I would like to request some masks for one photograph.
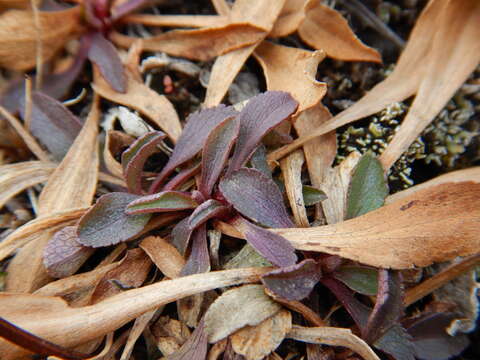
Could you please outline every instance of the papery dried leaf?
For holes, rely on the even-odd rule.
[[[103,35],[98,32],[92,35],[91,42],[91,46],[88,53],[89,60],[96,64],[104,78],[114,90],[121,93],[125,93],[127,84],[124,67],[116,50],[112,43],[103,37]]]
[[[215,57],[252,44],[263,39],[266,35],[265,30],[253,24],[249,24],[245,23],[232,23],[225,26],[192,30],[173,30],[159,35],[146,38],[142,38],[144,50],[156,52],[164,52],[170,55],[196,60],[205,61],[211,60]],[[118,45],[124,47],[130,47],[137,38],[123,35],[117,32],[113,32],[110,36],[113,42]]]
[[[322,201],[327,199],[326,195],[323,191],[316,188],[312,186],[304,185],[302,187],[302,191],[303,199],[305,206],[311,206],[317,204]]]
[[[425,314],[418,319],[414,320],[407,330],[413,339],[413,345],[416,357],[421,359],[436,360],[446,360],[458,355],[470,344],[467,335],[461,334],[452,337],[447,333],[447,329],[450,325],[452,320],[455,318],[455,314],[447,313],[432,313]]]
[[[150,236],[142,240],[139,246],[146,252],[161,272],[166,276],[170,278],[174,278],[179,277],[182,269],[185,264],[185,261],[183,257],[172,245],[162,238],[158,237]]]
[[[242,268],[251,267],[257,267],[272,266],[272,264],[258,253],[251,245],[247,243],[235,256],[224,265],[224,269]]]
[[[333,327],[316,327],[308,328],[294,325],[291,331],[287,335],[287,337],[300,341],[311,343],[332,345],[333,346],[341,346],[346,347],[354,351],[360,355],[366,360],[381,360],[368,345],[361,339],[352,333],[350,329],[346,329]]]
[[[202,153],[202,171],[199,186],[199,191],[206,197],[210,196],[214,186],[225,166],[231,150],[240,130],[240,121],[236,118],[228,118],[213,129],[205,142]]]
[[[165,178],[177,167],[194,157],[203,147],[209,135],[214,128],[228,118],[234,117],[238,114],[233,108],[222,105],[214,108],[200,110],[192,114],[187,118],[185,127],[182,132],[171,156],[168,162],[156,179],[151,189],[156,189]]]
[[[314,48],[324,50],[328,56],[339,60],[352,61],[366,61],[381,62],[381,56],[376,50],[365,45],[359,40],[350,28],[347,22],[340,13],[323,4],[318,0],[310,0],[306,7],[306,17],[300,25],[298,29],[298,33],[302,40]]]
[[[206,359],[207,352],[208,348],[208,344],[207,333],[205,329],[204,321],[201,321],[192,334],[188,339],[181,347],[181,348],[174,353],[167,356],[165,360],[202,360]]]
[[[78,241],[85,246],[96,247],[108,246],[125,241],[142,231],[150,218],[151,214],[129,215],[125,212],[126,208],[133,200],[138,199],[138,195],[117,192],[113,192],[102,196],[98,199],[96,203],[80,220],[78,226]]]
[[[247,241],[256,251],[273,264],[282,267],[293,265],[296,263],[297,259],[294,249],[289,242],[282,237],[263,228],[257,226],[243,219],[236,219],[236,221],[233,225],[242,233]]]
[[[412,338],[401,325],[394,325],[383,334],[380,338],[375,341],[373,345],[378,349],[392,356],[397,360],[415,360],[414,352],[414,348],[412,342],[411,343]]]
[[[42,11],[38,13],[40,25],[40,30],[36,28],[33,11],[27,10],[10,10],[5,12],[0,15],[0,39],[2,39],[0,49],[0,66],[6,68],[16,70],[26,70],[35,66],[37,57],[37,40],[42,41],[42,58],[45,62],[52,58],[58,50],[62,48],[69,39],[74,31],[80,26],[80,15],[81,9],[79,5],[65,10],[48,12]]]
[[[229,176],[222,178],[219,184],[219,188],[222,194],[229,203],[238,211],[242,214],[265,226],[272,227],[294,227],[285,208],[282,195],[277,185],[269,178],[257,170],[253,169],[243,168],[234,172]]]
[[[124,149],[129,147],[135,140],[135,138],[126,134],[122,131],[110,130],[106,131],[105,144],[103,152],[103,159],[106,167],[110,173],[119,178],[123,178],[123,168],[120,162],[116,158]]]
[[[77,308],[69,307],[62,299],[28,294],[18,294],[0,293],[0,316],[37,335],[65,347],[73,347],[99,337],[117,329],[144,313],[148,311],[180,298],[200,293],[217,288],[258,281],[260,275],[267,271],[261,268],[253,269],[239,269],[193,275],[173,280],[163,281],[136,289],[124,291],[117,295],[94,305]],[[3,360],[17,359],[21,356],[26,354],[25,350],[16,347],[4,340],[0,340],[0,350]]]
[[[181,272],[181,276],[185,276],[198,273],[204,273],[209,271],[211,267],[210,262],[207,240],[206,230],[206,226],[207,225],[203,224],[196,229],[192,234],[192,241],[191,251],[187,261],[184,267]]]
[[[197,207],[188,219],[188,225],[190,229],[195,229],[200,225],[211,219],[227,212],[229,209],[219,201],[213,199],[209,199]]]
[[[139,138],[126,150],[122,153],[122,166],[124,173],[124,175],[129,191],[135,194],[142,194],[142,176],[143,168],[149,156],[158,151],[159,151],[157,147],[166,136],[163,132],[150,132]]]
[[[265,134],[290,116],[296,110],[298,103],[288,93],[277,91],[268,91],[251,99],[239,114],[240,130],[233,155],[228,170],[230,172],[240,169],[247,162]]]
[[[374,266],[401,269],[417,266],[427,266],[435,262],[447,261],[456,257],[478,253],[479,243],[475,228],[480,216],[479,198],[480,184],[469,182],[462,183],[449,183],[418,191],[410,196],[359,217],[338,224],[306,229],[279,229],[274,231],[290,241],[297,249],[326,252]]]
[[[310,293],[321,277],[321,270],[320,265],[316,263],[313,259],[306,259],[299,263],[291,266],[273,270],[273,271],[262,276],[262,283],[272,292],[277,296],[279,296],[288,300],[301,300],[309,296]]]
[[[25,161],[12,164],[8,164],[0,167],[0,188],[2,189],[0,192],[0,208],[2,208],[8,200],[29,187],[46,181],[56,167],[56,164],[50,162],[36,161]]]
[[[189,193],[187,193],[176,191],[164,191],[159,193],[140,197],[132,198],[132,201],[126,206],[125,211],[127,215],[146,214],[160,212],[166,212],[190,209],[194,208],[198,206],[197,202],[193,199]]]
[[[239,329],[247,325],[253,326],[258,324],[277,313],[281,308],[281,306],[268,297],[265,293],[262,285],[246,285],[241,287],[229,290],[223,293],[209,308],[205,314],[204,320],[205,322],[205,330],[208,336],[208,342],[214,343],[224,338]]]
[[[373,310],[369,317],[366,327],[362,333],[365,340],[370,343],[374,342],[390,328],[398,323],[399,320],[403,313],[403,299],[404,297],[401,273],[397,271],[391,271],[380,268],[378,278],[378,291],[375,305]]]
[[[179,28],[206,28],[204,27],[213,28],[228,25],[229,21],[228,16],[210,15],[169,15],[133,14],[125,17],[123,20],[128,23],[134,23],[152,26],[165,26]]]
[[[382,165],[379,160],[372,155],[367,153],[359,161],[354,170],[352,178],[350,182],[349,190],[347,200],[346,219],[350,219],[364,214],[380,207],[384,204],[384,201],[389,192]]]
[[[136,80],[134,76],[128,71],[126,71],[127,82],[126,93],[120,93],[112,89],[101,75],[96,76],[94,84],[91,85],[99,95],[109,100],[129,107],[136,110],[150,118],[152,122],[165,132],[173,141],[177,140],[181,132],[181,127],[178,115],[170,101],[164,96],[151,89],[146,85]]]
[[[292,314],[287,310],[281,309],[278,313],[267,319],[255,326],[247,326],[230,336],[231,345],[235,352],[244,356],[246,360],[261,360],[277,348],[291,329],[292,325]]]
[[[74,274],[89,257],[94,252],[94,248],[85,247],[78,243],[76,233],[76,226],[68,226],[55,233],[55,234],[48,242],[44,250],[44,265],[49,275],[56,278],[63,278]]]
[[[298,27],[303,20],[305,16],[305,6],[308,0],[286,0],[280,14],[268,36],[271,37],[283,37],[289,35],[297,30]]]
[[[159,309],[154,309],[147,312],[136,318],[134,323],[128,335],[128,338],[126,342],[121,355],[120,360],[127,360],[131,358],[132,352],[138,339],[143,333],[146,329],[152,319],[155,315]]]
[[[318,65],[325,57],[324,51],[313,51],[279,45],[264,40],[255,50],[254,55],[261,65],[266,78],[267,89],[285,91],[291,94],[292,96],[299,104],[297,111],[299,113],[318,104],[326,93],[326,83],[320,82],[315,79]]]
[[[378,288],[378,275],[377,270],[372,268],[361,266],[354,266],[351,265],[347,266],[343,266],[335,270],[332,274],[332,276],[343,283],[351,289],[359,293],[366,295],[376,295]]]
[[[32,93],[32,108],[30,128],[31,133],[40,140],[40,141],[50,152],[56,160],[60,161],[67,152],[81,129],[82,125],[81,121],[75,116],[62,104],[49,96],[39,92]],[[21,109],[22,116],[24,116],[25,110]]]

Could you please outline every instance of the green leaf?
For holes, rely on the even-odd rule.
[[[177,191],[164,191],[159,193],[141,197],[131,202],[126,209],[126,213],[130,215],[137,214],[164,212],[184,210],[194,208],[198,205],[196,201],[191,198],[189,194]]]
[[[353,175],[351,181],[347,199],[347,210],[346,219],[354,218],[381,207],[384,203],[385,198],[388,194],[388,189],[384,174],[383,168],[379,160],[371,154],[367,153],[360,160],[356,167]]]
[[[227,269],[241,268],[254,267],[263,267],[272,266],[272,264],[258,253],[251,245],[247,243],[236,255],[225,264],[224,268]]]
[[[303,185],[302,190],[304,202],[305,206],[311,206],[316,204],[326,199],[328,199],[327,198],[326,194],[322,191],[314,187],[306,185]]]
[[[374,295],[377,293],[378,285],[378,275],[377,270],[372,268],[360,266],[344,266],[336,270],[333,274],[334,277],[342,282],[351,289],[359,293],[366,295]]]

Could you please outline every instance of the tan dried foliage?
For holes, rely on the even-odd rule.
[[[340,13],[323,4],[320,0],[310,0],[306,6],[306,16],[298,28],[298,33],[302,40],[314,48],[320,50],[324,50],[328,56],[336,59],[348,61],[366,61],[381,62],[381,55],[374,49],[365,45],[358,39],[350,28],[347,22]]]
[[[305,6],[309,0],[286,0],[284,5],[278,18],[269,34],[269,37],[283,37],[289,35],[297,30],[300,24],[305,18]]]
[[[120,162],[116,160],[115,155],[119,155],[121,151],[130,145],[135,139],[131,136],[123,132],[112,130],[107,132],[105,140],[105,145],[103,151],[103,158],[106,166],[110,173],[119,178],[123,179],[123,170],[122,166]]]
[[[16,10],[14,9],[3,12],[0,16],[0,66],[10,69],[17,70],[26,70],[35,66],[37,57],[37,39],[41,41],[42,45],[42,57],[43,61],[47,61],[53,57],[59,49],[61,49],[71,36],[73,31],[79,27],[81,7],[77,6],[72,8],[64,10],[50,12],[39,12],[40,29],[37,29],[34,19],[34,13],[30,10]]]
[[[419,266],[424,267],[433,263],[451,260],[457,256],[475,255],[480,247],[480,239],[477,234],[480,217],[480,184],[472,182],[442,184],[416,192],[411,195],[359,217],[331,225],[305,229],[278,229],[274,231],[291,241],[297,249],[324,252],[346,258],[377,267],[403,269]]]
[[[156,125],[162,130],[175,142],[178,138],[182,130],[179,118],[177,113],[170,101],[163,95],[159,94],[144,84],[135,80],[132,74],[127,71],[127,91],[124,93],[117,92],[111,88],[101,75],[99,71],[96,71],[94,84],[92,86],[99,95],[109,100],[129,107],[136,110],[145,115]]]
[[[227,16],[209,15],[162,15],[140,14],[133,14],[124,18],[124,21],[130,23],[137,23],[150,26],[155,26],[197,28],[207,27],[212,28],[227,25],[229,20]]]
[[[288,310],[282,309],[276,314],[260,323],[258,326],[247,326],[231,335],[230,339],[233,350],[238,354],[242,355],[248,360],[261,360],[277,348],[283,340],[292,327],[292,318],[291,314]]]
[[[142,248],[151,259],[157,267],[166,277],[173,278],[179,277],[182,269],[185,264],[185,260],[175,247],[161,237],[153,236],[149,236],[142,240],[139,246]]]

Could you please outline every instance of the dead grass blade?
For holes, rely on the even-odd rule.
[[[349,26],[345,18],[338,12],[323,4],[318,0],[309,0],[305,10],[306,16],[298,28],[298,33],[301,39],[316,50],[324,50],[328,56],[336,59],[348,61],[366,61],[381,62],[381,56],[376,50],[363,44],[356,36]]]
[[[127,79],[127,89],[126,93],[120,93],[111,88],[97,70],[96,72],[95,81],[92,86],[97,93],[108,100],[127,106],[138,111],[147,116],[175,142],[178,138],[182,130],[179,118],[177,113],[170,101],[163,95],[159,94],[144,84],[135,80],[128,70],[126,71]]]
[[[471,182],[443,184],[419,191],[405,198],[356,218],[331,225],[304,229],[278,229],[274,231],[289,240],[297,249],[324,252],[336,255],[376,267],[402,269],[418,266],[424,267],[433,263],[451,260],[457,256],[465,256],[477,254],[480,248],[480,239],[477,234],[477,226],[480,219],[480,184]]]
[[[0,16],[0,66],[10,69],[17,70],[26,70],[35,66],[37,57],[37,47],[36,45],[38,36],[42,44],[42,57],[43,61],[47,61],[53,57],[58,50],[60,50],[69,39],[73,31],[80,26],[80,16],[81,10],[79,5],[65,10],[58,11],[38,12],[41,31],[39,37],[33,12],[29,10],[11,10],[3,12]]]
[[[297,114],[305,110],[318,104],[326,93],[326,84],[315,80],[318,65],[325,57],[324,51],[311,51],[274,44],[270,42],[264,41],[255,50],[254,55],[262,67],[266,80],[268,90],[277,90],[289,92],[299,103]]]
[[[95,96],[90,113],[82,129],[62,161],[50,177],[39,198],[39,216],[46,216],[66,210],[86,207],[90,205],[93,199],[97,184],[99,168],[98,139],[98,122],[100,115],[98,96]],[[29,292],[35,290],[48,282],[49,278],[43,265],[43,250],[49,239],[53,234],[52,230],[46,230],[44,234],[39,233],[37,239],[23,247],[11,262],[8,268],[7,287],[10,291]]]
[[[3,189],[0,193],[0,209],[4,206],[6,202],[17,194],[32,186],[46,181],[56,167],[56,164],[50,162],[38,161],[27,161],[18,163],[5,165],[0,167],[0,189]]]
[[[227,16],[210,15],[162,15],[140,14],[135,14],[125,17],[123,21],[127,23],[136,23],[151,26],[180,27],[193,28],[211,27],[209,28],[226,26],[228,24],[229,20]]]
[[[65,347],[73,347],[104,335],[120,327],[148,311],[181,298],[217,288],[258,281],[261,275],[267,272],[272,268],[246,268],[223,271],[211,272],[183,277],[178,279],[163,281],[136,289],[128,290],[94,305],[78,308],[69,307],[62,299],[54,297],[45,297],[36,295],[4,293],[0,294],[0,316],[31,332],[36,335]],[[0,340],[0,350],[3,360],[16,359],[25,354],[25,351],[3,340]]]
[[[350,349],[361,355],[366,360],[381,360],[370,347],[363,340],[352,333],[350,329],[331,327],[316,327],[308,328],[294,325],[291,331],[287,335],[288,338],[304,342],[316,344],[325,344],[335,346],[342,346]]]
[[[296,31],[300,24],[305,18],[305,6],[308,0],[286,0],[284,5],[278,18],[268,36],[272,38],[279,37],[283,37],[288,35]]]

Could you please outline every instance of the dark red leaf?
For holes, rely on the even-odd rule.
[[[238,211],[243,215],[263,225],[274,228],[286,228],[294,226],[285,208],[282,195],[278,187],[273,181],[258,170],[243,168],[234,172],[229,176],[221,179],[219,186],[220,191],[227,201]]]
[[[172,231],[172,243],[179,251],[183,255],[184,255],[188,246],[189,242],[193,229],[189,225],[189,217],[183,219],[175,225]]]
[[[127,215],[125,211],[127,205],[139,197],[136,195],[119,192],[114,192],[101,196],[97,202],[79,221],[77,234],[79,242],[85,246],[98,247],[113,245],[128,240],[142,231],[150,218],[151,214]]]
[[[274,270],[262,276],[261,282],[274,294],[291,301],[296,300],[301,300],[309,296],[310,293],[321,278],[321,270],[319,265],[314,259],[306,259],[299,263],[294,265]]]
[[[208,340],[204,325],[204,321],[202,319],[197,327],[187,341],[177,351],[172,354],[167,356],[165,360],[205,360],[207,356]]]
[[[242,225],[244,226],[245,230],[244,234],[247,241],[258,253],[275,265],[282,267],[290,266],[295,264],[297,260],[297,257],[294,249],[290,242],[281,236],[251,223],[242,218]]]
[[[208,272],[210,269],[210,261],[207,240],[206,228],[206,224],[203,224],[195,230],[192,234],[192,246],[190,254],[186,263],[181,272],[181,276],[186,276],[194,274]]]
[[[191,198],[190,194],[188,193],[176,191],[164,191],[159,193],[140,197],[128,204],[126,211],[128,215],[176,211],[190,209],[197,207],[197,202]]]
[[[124,67],[113,44],[103,37],[101,33],[97,32],[92,35],[91,44],[88,54],[88,59],[97,65],[102,75],[112,88],[116,91],[125,94],[127,85]]]
[[[378,349],[384,352],[393,356],[395,360],[415,360],[414,351],[414,347],[411,340],[411,337],[402,326],[396,324],[391,327],[378,339],[377,339],[373,345]]]
[[[460,354],[469,344],[468,337],[464,334],[459,334],[452,336],[447,333],[447,329],[453,320],[457,318],[456,314],[450,313],[431,313],[422,315],[420,318],[414,320],[407,329],[408,333],[412,336],[415,354],[417,358],[425,360],[445,360]]]
[[[213,129],[209,135],[205,143],[202,154],[202,171],[199,185],[199,189],[205,197],[209,197],[229,157],[230,151],[233,146],[234,142],[238,135],[240,123],[237,118],[228,118]]]
[[[389,328],[398,323],[400,317],[403,313],[404,306],[403,303],[403,286],[400,272],[380,269],[378,275],[378,291],[375,305],[373,310],[368,319],[367,325],[362,333],[363,337],[367,342],[372,343],[383,335]]]
[[[32,92],[32,113],[30,129],[31,133],[40,140],[41,143],[46,147],[56,160],[60,161],[67,152],[76,137],[82,128],[82,122],[75,116],[61,103],[49,96],[39,92]],[[23,106],[20,110],[22,117],[24,117],[24,110]]]
[[[174,169],[192,158],[202,149],[209,134],[215,127],[226,119],[236,116],[239,113],[232,108],[221,105],[213,108],[203,109],[192,114],[187,118],[187,122],[168,162],[157,177],[151,187],[150,192],[155,192],[160,186],[168,175],[172,173]]]
[[[167,135],[160,131],[150,132],[137,139],[122,155],[122,165],[127,186],[131,193],[142,194],[142,174],[143,168],[149,156],[158,151],[157,146]]]
[[[48,274],[55,278],[63,278],[74,274],[90,256],[94,252],[93,248],[81,245],[77,240],[77,226],[68,226],[56,232],[54,236],[48,242],[44,250],[43,262]]]
[[[296,110],[298,104],[291,95],[285,92],[275,91],[269,91],[251,98],[239,115],[240,125],[240,130],[235,149],[228,171],[229,173],[244,166],[266,133],[286,119]]]
[[[188,219],[188,225],[191,229],[195,229],[200,225],[213,218],[226,213],[228,210],[228,208],[218,201],[213,199],[209,199],[197,207]]]

